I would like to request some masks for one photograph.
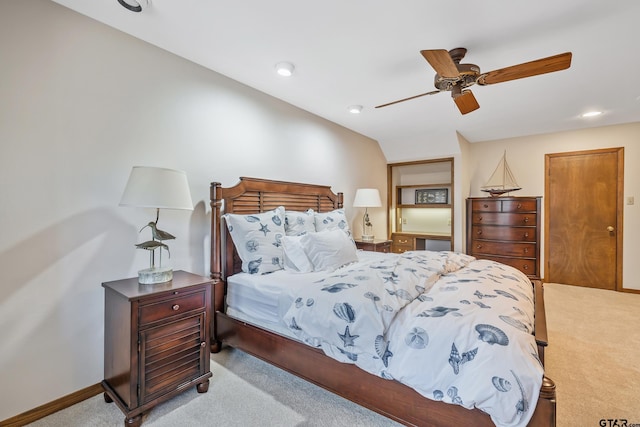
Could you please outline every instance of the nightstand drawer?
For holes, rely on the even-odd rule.
[[[206,289],[203,289],[198,292],[175,297],[170,297],[166,299],[158,300],[152,303],[146,304],[141,304],[139,308],[139,324],[143,325],[151,323],[173,316],[188,312],[194,310],[203,310],[206,306]]]
[[[389,253],[391,250],[391,240],[377,240],[370,242],[355,240],[356,247],[361,250],[378,252],[385,253]]]

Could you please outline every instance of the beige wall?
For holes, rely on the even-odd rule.
[[[640,218],[640,123],[627,124],[594,128],[585,130],[565,132],[516,138],[487,142],[468,144],[468,155],[472,161],[467,162],[469,182],[462,185],[469,188],[469,195],[477,197],[486,195],[479,190],[492,173],[504,151],[506,149],[508,162],[522,189],[513,195],[544,196],[545,184],[544,174],[545,166],[545,154],[586,150],[613,147],[624,147],[624,186],[625,204],[627,196],[635,196],[635,205],[624,205],[623,220],[623,288],[640,289],[640,281],[634,271],[634,264],[640,256]]]
[[[172,267],[207,275],[210,210],[208,185],[215,180],[227,187],[236,183],[239,175],[324,184],[344,192],[346,213],[359,236],[362,210],[350,208],[357,187],[377,187],[386,198],[386,159],[375,142],[80,15],[47,0],[0,1],[0,225],[0,270],[3,274],[0,289],[0,421],[103,380],[103,290],[100,282],[135,276],[138,269],[148,266],[148,255],[133,247],[145,237],[137,231],[155,215],[152,210],[117,207],[132,165],[161,166],[186,170],[196,210],[160,212],[161,227],[179,237],[170,243]],[[371,213],[376,235],[383,236],[387,228],[383,208]]]

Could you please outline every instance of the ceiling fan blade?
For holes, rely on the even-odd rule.
[[[410,97],[398,100],[384,104],[376,106],[375,107],[375,108],[379,108],[388,106],[402,102],[418,98],[423,96],[436,94],[440,92],[441,91],[433,91],[425,93],[424,93]]]
[[[461,114],[466,114],[478,109],[479,105],[476,99],[471,90],[464,90],[461,94],[454,97],[453,98]]]
[[[455,63],[452,59],[448,51],[443,49],[439,49],[435,50],[425,50],[419,51],[436,72],[441,76],[447,78],[454,78],[459,75],[459,71]]]
[[[486,85],[504,82],[533,76],[563,70],[569,68],[571,64],[572,52],[567,52],[562,54],[545,58],[484,73],[478,77],[477,82],[480,85]]]

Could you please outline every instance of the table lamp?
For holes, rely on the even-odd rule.
[[[194,210],[186,174],[185,172],[166,168],[134,166],[131,172],[119,205],[125,206],[156,209],[156,219],[143,227],[140,232],[149,226],[153,239],[134,245],[138,248],[150,251],[150,268],[138,271],[138,281],[142,284],[151,284],[162,283],[172,280],[172,269],[168,267],[162,267],[162,249],[166,250],[170,257],[169,248],[164,241],[176,238],[169,233],[158,228],[159,209],[175,209]],[[155,263],[155,249],[160,249],[160,254],[158,267]]]
[[[365,242],[371,242],[375,239],[372,230],[372,225],[369,219],[368,212],[368,207],[381,207],[381,201],[378,189],[365,188],[363,189],[357,189],[353,205],[355,207],[365,207],[365,212],[363,218],[363,231],[361,240]]]

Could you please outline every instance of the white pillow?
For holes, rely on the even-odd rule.
[[[342,230],[349,236],[351,236],[351,232],[343,208],[341,208],[330,212],[322,213],[315,213],[314,218],[316,232],[327,230],[333,230],[338,229]]]
[[[283,252],[281,240],[285,235],[284,224],[284,208],[279,207],[271,211],[248,215],[225,214],[224,217],[239,256],[242,261],[242,271],[252,274],[263,274],[282,269],[283,265]]]
[[[283,246],[284,254],[284,270],[302,273],[308,273],[314,271],[313,265],[306,254],[302,241],[302,236],[284,236],[281,241]]]
[[[316,231],[314,220],[314,211],[309,208],[306,212],[292,211],[285,211],[285,232],[287,236],[297,236]]]
[[[355,245],[351,238],[345,233],[339,229],[306,234],[300,238],[305,252],[313,267],[314,271],[333,271],[343,266],[357,261],[357,250]]]

